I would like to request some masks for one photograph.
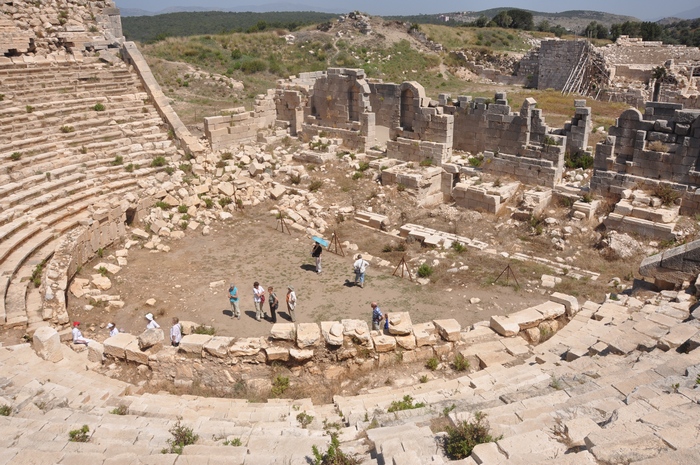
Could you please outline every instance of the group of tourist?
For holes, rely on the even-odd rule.
[[[253,284],[253,299],[255,311],[255,317],[257,321],[261,321],[262,319],[269,320],[273,323],[277,323],[277,312],[279,305],[279,300],[272,286],[268,287],[266,296],[265,290],[257,280]],[[230,304],[233,318],[240,319],[240,315],[239,296],[237,286],[233,283],[231,283],[228,290]],[[297,299],[293,286],[289,285],[287,289],[287,293],[285,298],[288,314],[292,322],[296,321],[295,314]],[[268,318],[264,306],[266,299],[268,302],[270,314]]]

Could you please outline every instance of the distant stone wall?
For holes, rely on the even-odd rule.
[[[221,110],[221,115],[204,118],[205,134],[213,151],[245,143],[256,141],[258,132],[263,129],[273,127],[277,118],[275,101],[275,90],[268,90],[267,94],[258,95],[255,99],[252,111],[246,111],[244,107],[225,110]]]
[[[371,107],[375,115],[375,120],[377,125],[387,127],[391,127],[394,121],[394,116],[397,109],[400,105],[400,88],[397,84],[376,82],[369,82],[370,90],[370,101]]]
[[[541,43],[539,55],[539,65],[537,81],[537,89],[554,89],[559,90],[563,89],[567,80],[578,63],[584,48],[588,43],[585,41],[546,40]]]

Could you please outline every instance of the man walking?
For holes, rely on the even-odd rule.
[[[354,284],[358,285],[362,288],[364,287],[365,273],[367,268],[369,264],[366,260],[365,261],[359,253],[358,258],[354,263],[353,267],[355,274],[355,279]]]
[[[288,286],[288,289],[286,297],[286,301],[288,313],[293,323],[296,321],[295,316],[295,308],[297,300],[296,295],[292,286]]]
[[[316,271],[319,275],[320,274],[322,270],[321,265],[321,255],[323,250],[322,246],[318,243],[315,243],[315,244],[312,250],[312,255],[315,259]]]
[[[261,321],[264,311],[263,307],[265,296],[265,291],[263,287],[256,281],[253,288],[254,298],[254,305],[256,313],[256,320]]]
[[[371,305],[372,311],[372,329],[377,331],[381,331],[381,323],[384,318],[384,316],[381,311],[377,303],[372,301]]]

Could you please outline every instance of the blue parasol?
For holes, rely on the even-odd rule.
[[[312,240],[313,240],[321,245],[325,247],[328,247],[330,243],[330,242],[322,238],[316,236],[312,236]]]

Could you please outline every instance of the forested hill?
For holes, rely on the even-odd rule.
[[[312,12],[270,12],[264,13],[207,11],[209,12],[184,12],[150,16],[122,17],[122,23],[124,34],[128,40],[143,42],[151,42],[169,37],[177,37],[235,32],[252,32],[278,28],[293,30],[306,25],[326,22],[339,16],[335,14]]]

